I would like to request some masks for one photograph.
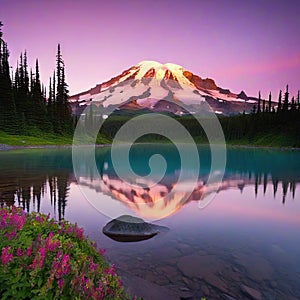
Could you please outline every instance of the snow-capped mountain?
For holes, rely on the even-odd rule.
[[[233,93],[229,90],[218,87],[213,79],[208,78],[204,79],[188,71],[181,66],[171,63],[163,64],[153,61],[143,61],[138,64],[126,70],[119,75],[87,91],[74,95],[69,98],[74,114],[80,114],[86,106],[92,103],[97,106],[101,106],[104,108],[113,106],[119,109],[128,109],[132,110],[145,109],[153,111],[166,111],[181,115],[186,113],[178,104],[182,103],[193,110],[202,103],[206,101],[210,106],[212,111],[218,114],[226,115],[244,112],[250,112],[258,99],[252,97],[248,97],[243,91],[238,94]],[[172,100],[172,103],[165,100]]]

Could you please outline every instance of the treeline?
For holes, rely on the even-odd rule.
[[[270,93],[268,99],[262,99],[260,91],[257,102],[250,113],[242,113],[237,115],[227,116],[218,116],[227,143],[236,144],[271,146],[300,147],[300,92],[297,93],[297,97],[290,97],[287,85],[284,95],[281,90],[279,93],[278,102],[273,101]],[[114,112],[104,123],[100,133],[111,141],[119,129],[130,119],[145,113],[149,113],[149,111],[139,110],[137,111],[124,110]],[[182,124],[198,143],[208,143],[207,137],[203,129],[192,115],[176,116],[169,114]],[[85,119],[85,126],[87,134],[94,125],[97,124],[96,113],[91,113],[98,110],[91,104]],[[165,137],[154,134],[149,134],[139,138],[138,142],[169,142]],[[209,113],[206,117],[209,118]]]
[[[257,109],[249,114],[245,113],[233,116],[219,116],[218,118],[223,130],[226,142],[230,144],[252,145],[271,146],[296,147],[300,147],[300,107],[297,102],[289,101],[284,105],[275,107],[271,106],[271,110],[263,107],[263,101],[261,101],[261,109]],[[111,141],[119,129],[131,118],[140,113],[138,112],[135,114],[124,112],[123,115],[114,114],[104,122],[100,133],[105,136]],[[204,130],[192,115],[180,116],[173,116],[176,120],[181,123],[194,138],[197,143],[209,143]],[[154,134],[149,134],[140,138],[138,142],[168,142],[168,140],[162,136]],[[88,128],[91,118],[87,116],[86,128]]]
[[[297,98],[293,97],[290,99],[287,85],[284,97],[282,97],[282,91],[279,92],[279,96],[277,106],[274,106],[270,94],[268,100],[262,100],[259,92],[259,96],[257,106],[255,105],[251,114],[245,114],[229,117],[219,117],[227,142],[236,142],[241,141],[242,143],[251,144],[277,146],[281,146],[300,147],[300,93],[298,90]]]
[[[65,67],[61,53],[60,44],[58,44],[56,59],[56,67],[53,76],[50,80],[49,93],[47,98],[46,91],[46,87],[41,83],[38,58],[36,61],[34,71],[28,67],[27,52],[21,53],[15,72],[11,74],[8,60],[9,56],[9,51],[6,43],[3,38],[3,34],[1,28],[3,25],[0,20],[0,130],[13,134],[31,134],[36,131],[39,132],[46,132],[58,134],[72,133],[73,129],[73,121],[71,108],[68,101],[68,86],[65,79]]]

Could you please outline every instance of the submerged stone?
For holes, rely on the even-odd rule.
[[[259,291],[255,289],[250,287],[243,284],[242,283],[241,288],[242,292],[248,296],[252,299],[257,300],[261,300],[262,298],[260,291]]]
[[[103,227],[103,233],[112,239],[121,242],[134,242],[149,239],[161,232],[165,232],[169,230],[167,227],[157,225],[145,222],[144,220],[139,218],[127,215],[124,215],[112,220]]]

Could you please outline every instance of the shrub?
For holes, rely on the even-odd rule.
[[[0,299],[127,299],[114,265],[109,265],[103,256],[103,250],[98,250],[95,243],[85,238],[83,230],[77,226],[65,221],[57,222],[44,214],[34,213],[27,214],[19,208],[13,207],[9,208],[0,208]]]

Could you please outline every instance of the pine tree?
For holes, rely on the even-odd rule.
[[[54,85],[53,87],[56,92],[56,95],[54,103],[53,126],[56,133],[62,133],[63,130],[61,124],[63,120],[63,91],[62,84],[61,79],[62,81],[62,76],[61,74],[63,66],[63,62],[60,48],[60,44],[59,43],[57,48],[56,63],[56,85],[55,87],[55,82],[54,80]]]
[[[53,99],[52,96],[52,85],[51,76],[49,79],[49,94],[47,104],[48,110],[49,108],[52,104]]]
[[[296,109],[296,105],[294,96],[293,95],[291,102],[291,111],[294,111]]]
[[[27,53],[25,49],[23,62],[24,74],[24,87],[27,95],[29,95],[29,79],[28,68],[27,57]]]
[[[56,67],[57,85],[57,92],[58,98],[61,94],[61,76],[62,64],[63,64],[61,52],[60,48],[60,44],[58,44],[56,59],[56,63],[57,63]]]
[[[47,106],[47,116],[51,123],[52,130],[56,131],[55,130],[57,126],[56,107],[56,92],[55,94],[56,88],[56,80],[55,82],[56,75],[54,70],[53,75],[52,79],[50,76],[49,91],[49,96]]]
[[[271,107],[272,103],[271,100],[272,102],[271,98],[272,100],[272,95],[270,91],[269,95],[268,106],[268,111],[271,112]]]
[[[280,90],[278,102],[277,112],[279,113],[281,111],[282,107],[282,90]]]
[[[31,67],[30,69],[30,95],[32,93],[34,86],[33,75]]]
[[[288,85],[286,87],[285,97],[284,95],[284,100],[283,104],[282,109],[284,112],[288,111],[289,102],[289,98]]]
[[[40,129],[45,130],[49,128],[49,121],[47,120],[46,113],[46,105],[45,101],[43,88],[41,84],[40,79],[39,66],[38,59],[36,59],[35,73],[35,77],[33,81],[33,84],[31,94],[31,99],[30,108],[32,116],[31,115],[32,120],[32,124]]]
[[[29,90],[29,77],[27,67],[28,69],[27,62],[27,55],[25,51],[24,56],[21,52],[20,58],[20,62],[17,66],[16,75],[18,75],[15,79],[15,89],[14,87],[15,94],[14,94],[17,112],[19,116],[20,117],[23,113],[25,116],[26,122],[30,124],[31,122],[31,118],[32,114],[30,106],[30,102],[31,98]]]
[[[65,66],[63,61],[62,76],[62,83],[61,81],[62,87],[62,95],[63,115],[63,127],[65,131],[70,132],[72,129],[73,123],[72,112],[71,107],[68,100],[68,93],[69,95],[68,84],[66,83],[65,76]]]
[[[297,105],[299,112],[300,110],[300,90],[298,90],[297,99]]]
[[[65,80],[65,68],[61,53],[60,44],[58,44],[57,54],[56,59],[56,76],[57,80],[55,106],[55,110],[57,118],[56,117],[55,128],[56,132],[60,133],[65,132],[71,131],[73,125],[71,108],[68,101],[68,86]]]
[[[65,77],[65,68],[61,53],[60,45],[58,44],[56,59],[56,68],[52,80],[50,78],[49,96],[48,103],[46,97],[46,87],[40,82],[39,63],[36,59],[35,74],[32,69],[28,72],[27,52],[21,53],[15,72],[14,79],[12,74],[10,78],[10,69],[8,61],[9,53],[6,44],[3,39],[2,28],[2,22],[0,22],[0,130],[9,130],[15,133],[29,133],[34,126],[43,130],[53,130],[58,133],[72,132],[73,128],[72,112],[68,100],[68,87]]]
[[[55,71],[53,71],[53,86],[52,91],[53,103],[56,103],[56,91],[55,93],[56,89],[56,80],[55,82],[56,76]]]
[[[257,114],[259,114],[261,111],[261,93],[259,90],[258,104],[257,110]]]
[[[17,123],[16,110],[15,103],[13,98],[12,83],[10,75],[10,68],[8,60],[9,54],[8,48],[6,43],[3,39],[2,27],[3,25],[0,20],[0,129],[13,133],[17,132]]]

